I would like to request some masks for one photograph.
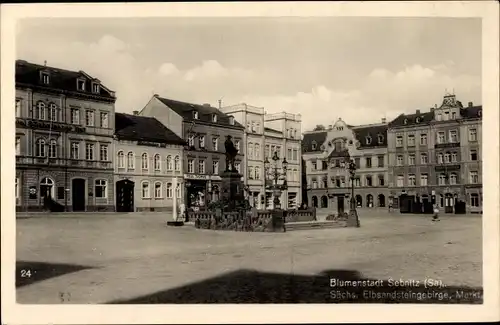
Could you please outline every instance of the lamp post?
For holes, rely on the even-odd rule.
[[[281,163],[281,171],[278,165],[279,159],[277,152],[275,151],[270,163],[266,156],[264,163],[266,177],[266,181],[268,180],[272,182],[267,188],[272,191],[274,196],[273,203],[275,209],[281,209],[280,197],[283,191],[287,189],[287,182],[286,178],[288,163],[284,157]],[[283,184],[279,184],[279,180],[283,180]]]
[[[351,227],[360,227],[360,223],[356,209],[356,201],[354,195],[354,182],[356,170],[357,169],[355,161],[352,158],[347,161],[343,161],[341,166],[348,170],[351,182],[351,189],[350,208],[348,216],[347,225]]]

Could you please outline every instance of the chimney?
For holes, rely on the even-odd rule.
[[[334,127],[332,125],[328,125],[328,129],[330,130]]]
[[[219,110],[222,106],[222,99],[220,99],[218,100]]]
[[[203,106],[205,107],[209,107],[212,106],[208,103],[204,103]]]
[[[386,119],[384,116],[381,120],[381,121],[384,125],[386,123]]]
[[[416,111],[417,116],[418,115],[420,114],[420,110],[418,108]]]
[[[430,112],[434,112],[434,109],[436,108],[432,107],[430,108]]]
[[[159,97],[159,95],[157,94],[152,95],[155,97]]]
[[[468,107],[473,107],[473,102],[468,102]]]
[[[137,116],[138,114],[139,116],[139,111],[135,110],[133,111],[133,115]]]

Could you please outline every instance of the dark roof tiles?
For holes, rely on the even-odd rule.
[[[156,142],[160,143],[176,145],[185,145],[185,141],[178,136],[159,121],[156,118],[119,113],[115,113],[115,135],[119,140],[142,141]]]

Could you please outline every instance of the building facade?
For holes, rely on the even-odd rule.
[[[175,200],[178,206],[183,198],[183,153],[185,141],[175,134],[154,118],[118,113],[115,113],[115,176],[116,210],[120,212],[147,211],[172,211]]]
[[[226,169],[225,150],[224,144],[227,136],[231,136],[233,143],[239,151],[235,161],[235,167],[241,174],[245,176],[244,161],[244,147],[243,143],[244,133],[244,127],[236,121],[234,117],[226,114],[208,104],[199,105],[169,99],[154,95],[138,115],[153,117],[157,119],[175,134],[185,140],[187,144],[184,152],[183,163],[186,206],[195,208],[205,206],[211,201],[216,200],[220,197],[221,179],[220,174]]]
[[[470,101],[466,107],[452,94],[446,94],[440,107],[436,106],[425,112],[418,110],[413,114],[401,114],[389,124],[388,143],[390,166],[389,174],[391,178],[389,182],[391,194],[395,199],[395,205],[400,207],[402,198],[417,203],[413,205],[436,202],[444,212],[454,213],[457,207],[456,203],[463,202],[467,212],[482,212],[482,150],[481,146],[482,128],[482,106],[475,106]]]
[[[244,182],[248,186],[251,205],[260,209],[273,209],[273,199],[271,191],[266,188],[266,173],[264,163],[266,157],[270,162],[275,151],[280,159],[280,163],[284,157],[288,163],[288,168],[286,177],[288,189],[282,193],[280,201],[283,209],[294,208],[298,207],[302,200],[300,171],[301,167],[300,148],[301,116],[287,113],[267,114],[263,107],[256,107],[243,103],[235,105],[222,107],[221,111],[232,116],[241,124],[245,126],[243,141],[246,153],[244,163],[246,170],[244,177]]]
[[[112,146],[113,142],[115,103],[115,93],[106,87],[97,79],[82,71],[71,71],[17,60],[15,76],[16,86],[16,176],[15,186],[17,211],[39,211],[43,210],[62,211],[114,211],[113,166]]]
[[[351,192],[351,183],[349,173],[345,166],[346,162],[351,159],[355,161],[357,168],[354,181],[356,205],[360,208],[385,208],[388,203],[388,185],[387,124],[385,120],[377,124],[354,126],[347,125],[342,119],[338,119],[335,123],[324,130],[305,132],[302,145],[302,154],[306,165],[305,169],[307,185],[308,201],[309,206],[329,209],[340,212],[348,211]]]

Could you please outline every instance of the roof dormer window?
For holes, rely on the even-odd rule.
[[[193,117],[194,119],[198,119],[199,117],[199,115],[197,111],[193,111]]]
[[[481,117],[482,113],[482,111],[480,108],[477,113],[478,117]]]
[[[382,144],[384,140],[384,136],[381,134],[379,134],[378,137],[378,143],[381,144]]]
[[[403,123],[404,123],[405,126],[408,122],[408,119],[405,118]]]
[[[373,139],[369,136],[368,136],[364,139],[366,140],[366,144],[369,145],[371,144],[372,140]]]
[[[50,80],[50,78],[49,73],[45,72],[42,72],[41,75],[41,80],[43,84],[49,84]]]
[[[81,79],[78,79],[77,82],[77,90],[81,91],[85,91],[85,80]]]
[[[100,91],[100,85],[97,83],[92,83],[92,92],[95,93],[99,93]]]
[[[311,145],[312,146],[312,150],[316,150],[317,146],[317,145],[316,141],[313,141]]]
[[[420,123],[420,117],[417,117],[416,119],[416,123]]]
[[[234,118],[235,117],[231,116],[229,118],[229,123],[230,125],[234,125]]]
[[[218,115],[214,114],[212,116],[212,122],[215,123],[217,122],[217,116]]]

